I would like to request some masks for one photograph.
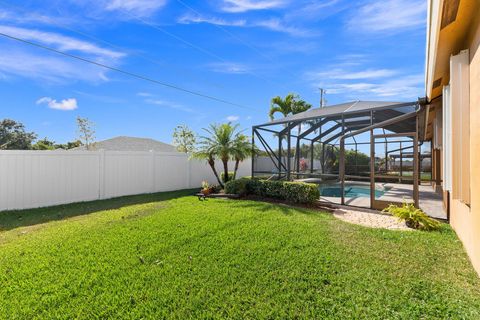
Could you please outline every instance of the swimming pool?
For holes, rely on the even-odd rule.
[[[345,197],[349,197],[353,198],[360,197],[370,197],[370,186],[366,185],[350,183],[345,183]],[[327,197],[341,197],[341,187],[339,183],[328,183],[326,184],[319,184],[320,195]],[[389,188],[376,188],[375,193],[375,198],[382,196]]]

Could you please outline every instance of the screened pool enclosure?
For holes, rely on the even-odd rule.
[[[424,127],[424,110],[418,102],[399,103],[395,102],[355,101],[327,107],[313,109],[252,127],[252,142],[259,151],[252,161],[252,175],[258,178],[310,182],[319,184],[321,200],[341,204],[379,209],[384,208],[388,203],[413,202],[418,208],[420,180],[430,180],[431,156],[430,144],[419,141],[419,133]]]

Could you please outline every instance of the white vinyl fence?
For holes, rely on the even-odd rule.
[[[217,183],[211,169],[205,161],[195,160],[190,160],[188,156],[181,153],[159,152],[126,152],[104,151],[0,151],[0,211],[7,210],[33,208],[77,202],[111,198],[120,196],[176,190],[200,187],[202,181],[205,180],[212,184]],[[251,161],[248,159],[239,165],[238,177],[251,175]],[[223,167],[218,162],[216,167],[219,174],[223,171]],[[233,172],[234,164],[229,163],[229,170]]]

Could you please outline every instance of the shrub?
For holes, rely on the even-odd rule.
[[[318,186],[315,184],[296,182],[273,181],[254,179],[247,179],[243,178],[238,180],[226,183],[230,184],[228,193],[226,188],[226,193],[248,194],[277,199],[284,200],[295,203],[312,203],[318,200],[320,196]],[[240,191],[234,190],[238,187]],[[237,183],[237,181],[242,181],[241,183]]]
[[[284,182],[283,186],[285,195],[285,199],[290,202],[301,203],[312,203],[318,200],[320,196],[318,185],[309,183],[293,182]]]
[[[242,179],[228,181],[225,185],[225,193],[230,194],[246,195],[247,193],[247,184],[248,184],[250,180],[242,178]]]
[[[231,181],[233,177],[234,173],[233,171],[229,171],[228,173],[229,181]],[[223,170],[221,173],[221,178],[222,182],[226,183],[225,182],[225,173]]]
[[[429,231],[434,230],[438,230],[441,226],[439,222],[433,219],[427,215],[420,209],[416,208],[412,203],[408,203],[404,202],[401,206],[391,204],[382,211],[388,213],[406,222],[407,226],[411,227],[411,228]]]

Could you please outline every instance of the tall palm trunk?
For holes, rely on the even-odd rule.
[[[228,168],[228,158],[222,158],[223,165],[224,169],[224,181],[225,183],[229,181]]]
[[[235,180],[236,178],[237,173],[240,161],[238,158],[236,158],[235,163],[234,171],[232,179]]]
[[[215,167],[215,162],[212,157],[208,159],[208,164],[209,164],[218,182],[222,189],[224,186],[222,182],[221,179],[220,179]]]

